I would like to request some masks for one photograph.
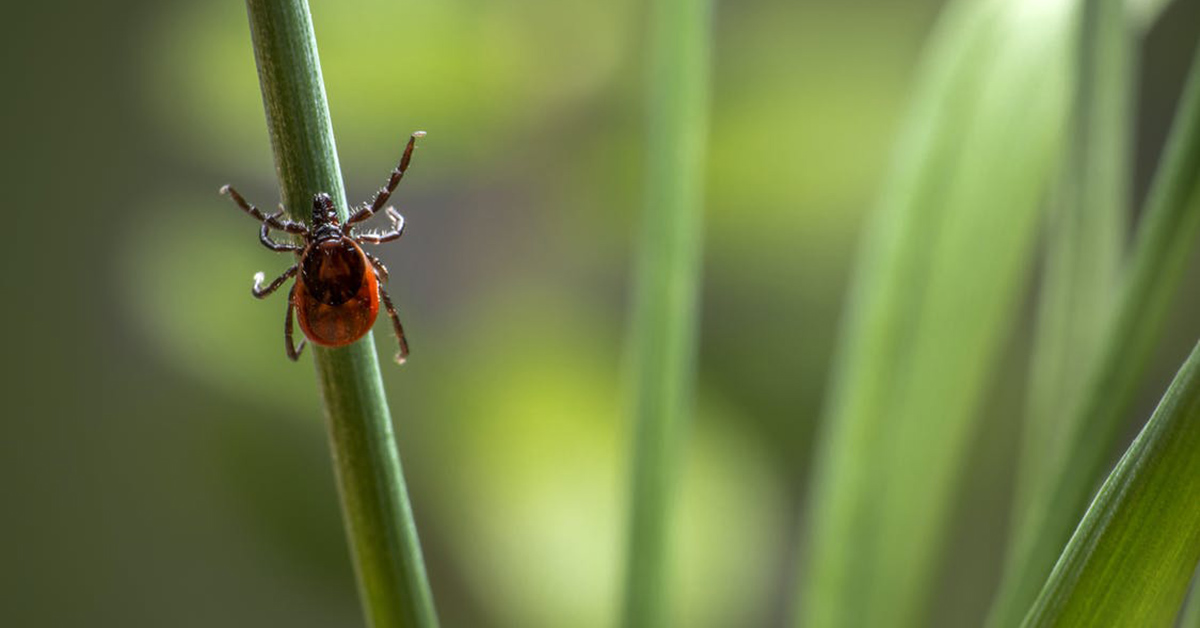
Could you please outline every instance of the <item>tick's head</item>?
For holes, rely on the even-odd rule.
[[[314,196],[313,203],[313,210],[312,226],[318,228],[324,225],[338,225],[337,212],[334,204],[330,196],[326,193],[322,192]]]
[[[342,237],[335,205],[330,196],[326,193],[315,194],[313,202],[312,235],[314,240],[320,241]]]

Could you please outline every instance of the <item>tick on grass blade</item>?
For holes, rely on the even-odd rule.
[[[410,162],[416,139],[424,136],[425,132],[415,132],[409,140],[398,165],[392,172],[384,188],[380,189],[369,204],[364,204],[351,214],[344,224],[339,222],[334,202],[326,192],[316,194],[313,199],[311,226],[284,218],[284,209],[267,216],[249,203],[231,186],[225,185],[219,192],[229,195],[240,208],[261,223],[260,240],[267,248],[279,252],[294,252],[298,261],[268,285],[263,286],[264,272],[256,273],[251,293],[258,298],[265,298],[295,276],[289,295],[285,321],[285,346],[288,357],[294,361],[298,359],[306,340],[293,344],[293,309],[306,339],[323,346],[343,346],[358,340],[370,330],[377,316],[381,299],[391,319],[399,345],[396,361],[402,365],[408,354],[408,347],[398,314],[383,285],[388,280],[388,271],[380,260],[362,248],[362,244],[380,244],[399,239],[404,231],[404,218],[390,205],[384,210],[391,221],[391,229],[381,232],[357,232],[353,226],[370,218],[384,206],[402,178]],[[275,241],[270,235],[273,229],[302,237],[302,244]]]

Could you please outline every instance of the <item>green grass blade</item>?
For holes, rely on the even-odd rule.
[[[319,385],[322,391],[333,456],[351,552],[367,622],[375,628],[438,626],[396,446],[372,337],[370,333],[357,343],[339,348],[312,347]],[[310,219],[312,198],[317,192],[329,192],[345,219],[346,203],[308,5],[304,0],[247,0],[251,31],[271,140],[284,203],[294,220]]]
[[[671,624],[668,591],[669,542],[677,473],[693,388],[701,250],[705,157],[708,121],[709,67],[712,7],[708,0],[655,0],[650,7],[648,148],[646,202],[642,216],[630,334],[634,436],[632,496],[625,583],[624,626],[653,627]]]
[[[1148,628],[1173,625],[1200,557],[1200,437],[1200,344],[1185,362],[1151,418],[1101,488],[1064,551],[1023,625],[1029,627],[1088,626],[1136,626]]]
[[[1138,30],[1142,35],[1151,28],[1165,9],[1171,4],[1171,0],[1128,0],[1126,3],[1129,15],[1134,25]]]
[[[935,33],[892,171],[861,252],[827,409],[811,504],[811,550],[798,620],[804,626],[882,625],[919,626],[932,591],[936,561],[961,466],[978,420],[981,398],[996,367],[1025,287],[1045,189],[1062,147],[1061,129],[1067,101],[1065,44],[1073,2],[953,2]]]
[[[1119,437],[1121,427],[1161,331],[1165,314],[1180,280],[1184,266],[1200,232],[1200,57],[1198,53],[1152,188],[1145,213],[1123,275],[1115,315],[1111,322],[1099,357],[1089,375],[1083,402],[1072,410],[1080,415],[1068,423],[1075,431],[1064,435],[1065,451],[1059,468],[1046,471],[1052,485],[1037,494],[1017,527],[991,624],[1000,628],[1015,625],[1039,591],[1086,506],[1096,484],[1103,475],[1106,460]]]
[[[1024,445],[1021,452],[1016,513],[1023,513],[1034,492],[1048,489],[1047,469],[1059,468],[1065,447],[1063,436],[1077,429],[1066,422],[1081,419],[1073,410],[1084,394],[1086,371],[1078,365],[1094,363],[1114,303],[1129,211],[1129,192],[1133,38],[1126,21],[1124,0],[1084,0],[1081,13],[1076,84],[1072,107],[1071,142],[1047,234],[1043,279],[1040,292],[1038,325],[1032,354]]]

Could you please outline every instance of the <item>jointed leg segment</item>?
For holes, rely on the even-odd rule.
[[[220,193],[229,195],[238,207],[257,220],[273,228],[293,234],[308,234],[308,227],[303,223],[280,217],[284,214],[282,208],[274,214],[266,215],[253,205],[248,203],[231,185],[225,185],[220,189]]]
[[[388,231],[376,233],[371,232],[358,234],[354,234],[354,238],[359,241],[374,244],[379,244],[392,241],[400,238],[403,234],[405,223],[403,216],[392,207],[388,207],[385,211],[392,223],[392,228]]]
[[[409,165],[417,138],[425,135],[424,131],[418,131],[411,136],[408,142],[398,165],[392,172],[384,188],[379,190],[370,205],[365,206],[357,211],[346,220],[346,229],[351,225],[368,219],[384,206],[398,185]]]
[[[260,231],[260,242],[269,249],[276,252],[299,251],[303,251],[304,247],[288,243],[283,243],[276,241],[270,237],[270,232],[271,226],[270,222],[264,221]],[[268,219],[278,215],[273,213]]]
[[[376,256],[368,252],[364,251],[364,253],[368,258],[371,263],[376,270],[377,274],[381,276],[382,282],[387,282],[389,278],[389,273],[387,268]]]
[[[285,319],[285,344],[287,355],[292,361],[297,361],[307,341],[303,336],[298,346],[293,344],[293,321],[294,297],[296,286],[294,285],[289,293]]]
[[[379,294],[387,312],[392,320],[394,331],[399,343],[399,350],[395,357],[397,364],[403,364],[409,353],[409,349],[402,326],[395,308],[381,281],[379,284]]]
[[[267,286],[263,287],[262,283],[264,276],[263,272],[256,273],[252,293],[255,297],[261,299],[267,297],[275,291],[284,283],[298,272],[299,264],[292,266]]]

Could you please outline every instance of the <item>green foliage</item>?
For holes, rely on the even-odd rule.
[[[1036,595],[1098,480],[1155,340],[1197,226],[1190,212],[1195,165],[1178,126],[1130,255],[1121,259],[1128,204],[1130,92],[1135,36],[1164,4],[1144,1],[1123,17],[1119,2],[951,2],[936,30],[887,180],[863,247],[826,415],[810,512],[812,537],[799,617],[807,625],[922,625],[947,535],[947,524],[987,390],[998,377],[1000,356],[1020,313],[1042,226],[1046,244],[1013,546],[1003,590],[989,619],[999,628],[1016,625]],[[641,227],[629,345],[637,435],[625,589],[625,624],[655,626],[671,623],[680,576],[670,556],[673,499],[682,462],[694,359],[706,132],[709,7],[671,8],[661,2],[651,30],[651,80],[645,210]],[[374,121],[404,102],[431,109],[448,98],[458,131],[452,142],[475,147],[472,159],[493,159],[508,144],[493,130],[568,101],[570,92],[595,88],[613,62],[603,45],[588,39],[589,62],[579,69],[554,59],[489,57],[476,68],[464,46],[450,56],[413,61],[421,76],[446,83],[413,95],[394,85],[382,100],[355,98],[346,103],[348,130],[359,142],[375,133]],[[340,352],[316,351],[326,399],[339,415],[374,414],[366,423],[330,419],[333,443],[395,465],[396,475],[370,476],[366,469],[339,469],[348,513],[376,511],[362,520],[350,515],[351,538],[372,536],[371,519],[396,516],[399,543],[417,546],[394,448],[376,446],[392,439],[372,350],[345,363]],[[487,517],[519,497],[477,482],[466,465],[449,493],[476,502],[452,528],[473,542],[455,550],[458,561],[475,563],[471,586],[489,590],[488,577],[524,569],[562,585],[553,570],[537,571],[525,547],[553,528],[522,526],[522,515]],[[535,400],[514,402],[512,419],[496,412],[495,391],[466,415],[494,412],[491,422],[463,422],[443,435],[447,449],[463,448],[460,431],[479,430],[479,468],[542,481],[546,462],[516,445],[484,457],[513,425],[544,426]],[[745,189],[717,185],[715,197],[733,208],[767,206],[760,216],[722,210],[716,218],[733,232],[755,222],[776,226],[799,212],[784,193],[799,183],[832,195],[853,186],[817,169]],[[758,121],[794,106],[793,100],[746,97],[754,102],[717,143],[739,149],[712,156],[722,173],[755,172],[761,164],[743,156],[776,144],[776,134],[813,116],[795,115],[776,128]],[[575,81],[533,92],[531,104],[505,103],[495,118],[477,115],[478,102],[462,97],[479,75],[511,83],[547,62]],[[1078,552],[1078,573],[1101,574],[1058,584],[1043,595],[1068,606],[1099,595],[1116,608],[1103,565],[1126,550],[1112,529],[1096,524],[1094,536],[1107,553]],[[330,134],[327,146],[295,144],[296,162],[279,166],[288,207],[305,207],[309,179],[343,196]],[[515,583],[486,593],[499,615],[552,626],[577,610],[565,592],[557,603]],[[416,550],[398,563],[357,564],[383,585],[363,587],[366,604],[390,604],[377,593],[391,586],[411,589],[413,609],[433,611]],[[347,93],[373,84],[360,58],[392,55],[387,37],[343,37],[356,49],[336,51]],[[462,7],[420,7],[430,19],[415,38],[461,36]],[[847,230],[852,221],[833,213],[806,221],[813,250],[835,249],[825,231]],[[1152,595],[1177,592],[1177,582],[1146,577],[1150,585],[1124,600],[1132,613]],[[578,559],[606,575],[616,567],[592,554],[617,545],[615,530]],[[329,124],[323,94],[303,117],[317,122],[303,134],[320,138]],[[332,12],[331,32],[356,29],[362,17]],[[499,362],[491,368],[512,371],[504,380],[554,381]],[[862,177],[852,141],[835,161]],[[579,487],[552,485],[561,503],[580,503]],[[400,495],[398,505],[353,500],[371,492]],[[583,170],[610,157],[608,145],[581,160]],[[1137,506],[1109,496],[1105,512],[1124,512]],[[761,249],[763,270],[782,263]],[[1146,445],[1139,455],[1151,461],[1159,449]],[[172,302],[181,320],[194,308]],[[750,230],[742,247],[762,244]],[[804,151],[805,135],[786,149]],[[268,100],[268,116],[286,114]],[[1049,215],[1040,211],[1051,187]],[[207,354],[198,340],[188,351]]]
[[[1031,359],[1025,440],[1022,447],[1017,511],[1021,513],[1048,476],[1044,467],[1054,465],[1062,455],[1065,436],[1075,427],[1067,422],[1084,418],[1070,412],[1082,396],[1086,371],[1077,366],[1094,362],[1113,303],[1125,241],[1131,168],[1129,145],[1132,86],[1132,37],[1126,24],[1124,0],[1084,0],[1079,22],[1074,94],[1071,107],[1070,136],[1064,170],[1050,206],[1039,300],[1038,321]]]
[[[1146,210],[1124,270],[1116,306],[1097,359],[1091,364],[1083,397],[1067,411],[1080,414],[1066,423],[1061,459],[1051,459],[1044,487],[1031,501],[1015,531],[1004,583],[997,601],[998,626],[1013,625],[1049,573],[1084,510],[1119,434],[1122,423],[1163,326],[1163,321],[1182,274],[1183,268],[1200,232],[1200,57],[1193,63],[1190,78],[1146,204]]]
[[[1017,539],[1010,553],[1009,577],[1003,584],[990,621],[997,626],[1013,626],[1024,613],[1045,576],[1012,567],[1032,558],[1021,554],[1024,538],[1038,534],[1038,512],[1057,507],[1047,504],[1055,479],[1061,476],[1071,438],[1091,417],[1080,412],[1091,371],[1078,365],[1093,365],[1101,355],[1118,285],[1128,212],[1130,167],[1129,142],[1132,89],[1132,60],[1133,40],[1122,0],[1083,0],[1077,38],[1070,141],[1059,188],[1051,208],[1035,338],[1030,371],[1028,407],[1020,461],[1014,519]],[[1041,569],[1048,570],[1058,551],[1049,549],[1041,558]],[[1137,382],[1141,372],[1128,371],[1128,380]]]
[[[810,553],[799,618],[807,626],[878,625],[919,626],[933,586],[933,572],[966,451],[978,423],[981,397],[995,370],[1024,291],[1038,225],[1040,203],[1061,146],[1067,64],[1063,42],[1070,23],[1071,3],[960,2],[951,4],[936,31],[894,163],[861,252],[827,409],[812,499]]]
[[[979,412],[980,396],[993,373],[1031,262],[1040,206],[1057,158],[1066,156],[1048,227],[1046,260],[1013,541],[1003,584],[989,620],[993,626],[1013,626],[1024,616],[1088,501],[1140,380],[1199,225],[1195,86],[1189,88],[1147,204],[1146,216],[1127,262],[1121,258],[1130,171],[1128,142],[1135,24],[1120,1],[1051,4],[970,2],[951,5],[937,32],[891,178],[862,251],[827,414],[811,509],[811,555],[800,617],[810,626],[921,625],[954,489]],[[1192,570],[1186,552],[1178,569],[1158,584],[1166,590],[1183,591],[1175,572]],[[1125,602],[1135,612],[1151,595],[1132,591]],[[1070,119],[1067,137],[1055,132]],[[1073,98],[1058,88],[1073,84]]]

